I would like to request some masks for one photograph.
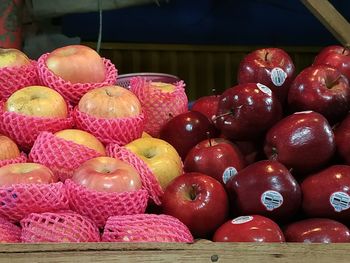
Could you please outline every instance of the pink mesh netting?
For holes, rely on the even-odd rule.
[[[176,218],[168,215],[142,214],[135,214],[137,215],[117,216],[110,217],[107,221],[102,236],[102,242],[184,242],[193,243],[193,237],[186,225]]]
[[[7,99],[11,94],[20,89],[27,86],[37,85],[39,84],[39,80],[37,72],[37,62],[32,60],[31,64],[20,67],[6,67],[0,69],[0,98]]]
[[[0,243],[17,243],[21,242],[21,237],[20,239],[21,233],[21,228],[4,218],[0,217]]]
[[[12,221],[19,221],[27,215],[33,212],[40,212],[55,211],[64,209],[68,209],[69,205],[64,185],[61,181],[57,183],[47,184],[16,184],[6,187],[0,187],[0,215],[8,218]]]
[[[71,208],[75,211],[90,218],[96,223],[98,227],[103,227],[105,224],[108,217],[116,215],[124,215],[144,213],[146,209],[148,201],[148,194],[146,190],[142,189],[137,191],[118,193],[114,193],[98,192],[75,183],[71,180],[66,180],[66,186]]]
[[[118,159],[126,162],[133,166],[137,170],[140,175],[142,182],[143,187],[147,190],[150,197],[154,202],[155,204],[160,205],[161,203],[160,197],[163,195],[163,191],[155,176],[143,160],[138,157],[130,151],[124,147],[122,147],[116,144],[111,144],[106,147],[107,155]]]
[[[0,167],[10,164],[17,163],[23,163],[27,162],[27,156],[26,154],[22,152],[18,157],[10,159],[0,160]]]
[[[84,94],[90,90],[99,87],[113,85],[116,83],[117,75],[117,70],[112,62],[108,59],[102,58],[105,65],[106,71],[106,78],[104,82],[98,83],[71,83],[55,75],[48,69],[46,65],[46,61],[48,53],[41,56],[38,60],[38,68],[40,81],[46,86],[50,87],[54,89],[60,93],[64,98],[74,105],[76,105]]]
[[[92,134],[98,138],[101,142],[107,144],[112,143],[116,143],[120,145],[124,145],[136,139],[141,137],[144,127],[144,117],[143,113],[138,116],[134,117],[126,118],[118,118],[110,119],[98,118],[82,112],[76,107],[74,111],[74,115],[75,121],[77,128],[84,130]]]
[[[38,117],[28,116],[20,114],[13,112],[8,112],[3,110],[4,106],[3,100],[0,104],[0,132],[14,140],[19,147],[25,150],[29,150],[33,145],[33,144],[40,132],[45,131],[54,133],[61,130],[71,128],[74,124],[74,120],[70,113],[67,118],[56,118]]]
[[[55,213],[48,212],[46,213],[32,213],[22,220],[21,219],[22,232],[21,236],[22,242],[30,243],[47,242],[100,242],[100,235],[99,230],[95,224],[90,219],[72,211],[60,211]]]
[[[57,137],[53,134],[49,132],[41,132],[35,141],[33,146],[29,154],[29,159],[34,162],[42,164],[49,168],[58,176],[61,181],[65,181],[67,178],[71,178],[75,169],[77,169],[81,164],[90,159],[101,156],[101,154],[94,150],[82,145]]]
[[[187,96],[185,92],[185,85],[183,81],[172,83],[176,86],[175,91],[171,92],[163,92],[158,89],[150,87],[151,81],[147,81],[146,78],[138,77],[133,77],[130,82],[130,90],[138,97],[140,101],[145,114],[145,126],[144,130],[152,136],[155,137],[159,137],[159,133],[162,126],[170,119],[188,110],[188,100]]]

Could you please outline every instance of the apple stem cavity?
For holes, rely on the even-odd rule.
[[[197,189],[196,185],[192,185],[189,193],[190,199],[190,200],[194,201],[196,199],[197,195],[196,196]]]
[[[326,86],[329,90],[330,89],[335,86],[338,82],[339,80],[342,76],[343,75],[339,74],[336,79],[332,81],[328,81],[328,78],[326,81]]]
[[[268,58],[269,52],[266,52],[265,55],[265,61],[268,61]]]
[[[348,51],[349,51],[349,47],[344,47],[344,50],[343,48],[342,54],[345,54],[347,50]],[[348,52],[347,56],[349,54]]]
[[[209,131],[206,132],[206,134],[209,142],[210,148],[212,145],[211,135]]]

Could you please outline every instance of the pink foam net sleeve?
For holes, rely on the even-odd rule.
[[[23,163],[27,162],[27,156],[26,154],[22,152],[19,156],[15,158],[9,159],[0,160],[0,167],[10,164],[19,163]]]
[[[0,215],[10,219],[12,221],[18,221],[20,220],[29,214],[35,212],[40,212],[55,211],[64,209],[68,209],[69,205],[64,185],[61,181],[57,183],[47,184],[16,184],[6,187],[0,187]]]
[[[54,213],[50,212],[42,213],[31,213],[25,218],[21,220],[22,232],[21,236],[22,242],[28,243],[49,242],[100,242],[100,235],[99,230],[95,224],[90,219],[72,211],[60,211]]]
[[[7,136],[11,138],[16,142],[19,147],[25,150],[29,150],[33,145],[37,137],[42,131],[46,131],[54,133],[61,130],[66,129],[73,127],[74,123],[73,115],[72,117],[70,113],[67,118],[58,118],[40,117],[28,116],[20,114],[13,112],[8,112],[3,110],[4,102],[0,102],[0,132]]]
[[[142,182],[143,188],[147,190],[151,199],[152,199],[155,204],[160,205],[161,201],[160,197],[163,195],[163,191],[158,181],[153,173],[144,161],[138,157],[133,153],[127,149],[116,144],[111,144],[106,147],[107,155],[109,156],[126,162],[133,166],[138,172],[141,178]]]
[[[135,77],[130,80],[130,90],[137,96],[140,101],[145,114],[145,131],[154,137],[159,137],[160,130],[165,123],[172,118],[188,110],[188,100],[187,96],[185,92],[185,84],[182,80],[172,84],[176,85],[175,86],[175,90],[171,92],[163,92],[158,89],[150,87],[151,81],[147,81],[146,78],[140,77]]]
[[[116,216],[111,217],[107,220],[102,237],[102,241],[105,242],[185,242],[189,243],[193,242],[193,237],[187,226],[176,218],[168,215],[144,214],[136,214],[138,215]]]
[[[74,115],[75,121],[77,128],[84,130],[92,134],[98,138],[102,142],[106,144],[112,143],[116,143],[120,145],[124,145],[136,139],[141,137],[144,127],[144,115],[140,114],[139,116],[127,118],[115,118],[111,119],[99,118],[95,117],[80,111],[76,107],[74,111]]]
[[[143,189],[135,191],[115,193],[98,192],[77,184],[69,179],[65,182],[70,203],[70,207],[75,211],[90,218],[96,223],[98,227],[103,227],[105,224],[108,217],[115,215],[127,215],[131,214],[144,213],[147,207],[148,201],[148,195],[147,191]]]
[[[55,75],[48,69],[46,65],[46,61],[48,53],[41,56],[38,60],[38,69],[40,81],[44,85],[52,88],[59,92],[64,98],[72,104],[75,105],[77,104],[82,96],[90,90],[94,89],[94,88],[112,85],[116,84],[117,74],[117,70],[114,65],[109,59],[103,58],[103,62],[105,66],[106,73],[106,77],[104,81],[100,83],[73,83],[64,80],[60,77]]]
[[[0,217],[0,243],[17,243],[21,242],[21,228],[13,223],[4,218]]]
[[[19,67],[5,67],[0,69],[0,98],[6,99],[12,95],[17,90],[28,86],[39,85],[39,80],[37,72],[37,62],[33,60],[30,64]]]
[[[29,154],[29,157],[31,161],[45,165],[49,168],[58,176],[61,181],[65,181],[67,179],[72,177],[74,170],[78,168],[81,164],[90,159],[101,156],[100,153],[83,145],[82,145],[60,138],[49,132],[41,132],[37,138]]]

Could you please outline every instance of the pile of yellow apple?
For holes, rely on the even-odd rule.
[[[116,216],[145,213],[147,206],[150,202],[150,187],[158,187],[161,193],[172,179],[182,174],[183,163],[175,148],[165,141],[151,136],[145,131],[146,113],[152,111],[152,97],[144,93],[158,91],[157,101],[161,100],[162,93],[166,99],[172,94],[181,94],[183,102],[172,114],[179,114],[187,109],[187,99],[184,90],[178,88],[175,84],[149,83],[149,87],[137,95],[129,90],[111,83],[106,85],[107,72],[105,60],[90,47],[75,45],[57,49],[45,55],[45,66],[60,82],[56,85],[44,87],[44,83],[50,83],[55,80],[47,80],[47,75],[41,75],[39,68],[37,82],[14,90],[10,96],[1,98],[0,121],[0,216],[20,225],[23,229],[22,238],[18,236],[17,242],[60,242],[69,241],[80,242],[97,240],[84,237],[78,239],[74,229],[76,225],[47,222],[39,233],[30,228],[35,225],[30,221],[36,214],[60,212],[57,217],[67,221],[74,214],[86,217],[88,221],[103,229],[104,225],[110,216]],[[18,49],[0,49],[0,76],[2,71],[10,68],[14,71],[31,63],[30,59]],[[77,102],[67,100],[67,94],[62,94],[62,90],[70,90],[78,84],[87,84],[92,84]],[[50,196],[54,184],[64,185],[61,195],[66,197],[58,200]],[[109,151],[109,148],[124,150],[128,156],[121,160]],[[0,242],[15,242],[6,238],[5,229],[0,222]],[[65,235],[53,234],[51,225],[56,223],[55,227],[62,227]],[[41,199],[47,198],[46,202],[59,203],[59,205],[45,208]],[[167,99],[161,102],[164,107],[174,103],[175,97],[171,100]],[[15,192],[5,200],[4,193],[10,189]],[[15,206],[20,202],[31,202],[20,208]],[[74,210],[66,214],[62,213],[62,208]],[[156,185],[146,185],[149,180],[156,182]],[[153,115],[158,114],[154,108]],[[82,224],[86,221],[78,220]],[[162,123],[168,120],[163,118]],[[117,77],[115,70],[115,82]]]

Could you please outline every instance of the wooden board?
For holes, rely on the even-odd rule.
[[[83,263],[94,262],[170,262],[174,263],[191,262],[189,263],[203,262],[266,263],[308,263],[312,262],[323,263],[337,262],[342,263],[350,263],[350,244],[301,244],[293,243],[277,244],[267,243],[263,244],[253,243],[215,243],[203,241],[191,244],[157,243],[102,243],[48,244],[4,244],[0,245],[0,262],[8,262],[12,263],[23,262],[79,262]]]
[[[314,15],[338,40],[342,45],[346,47],[350,47],[350,25],[348,21],[340,14],[328,0],[301,0],[303,3]]]

